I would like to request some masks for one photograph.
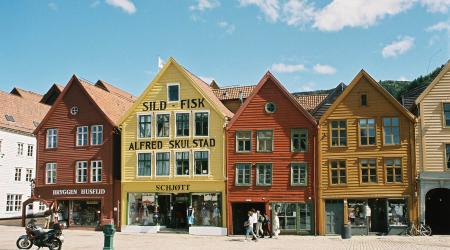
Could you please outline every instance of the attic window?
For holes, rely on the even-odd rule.
[[[37,127],[38,127],[40,123],[36,121],[33,121],[34,126]]]
[[[265,105],[265,111],[268,113],[272,113],[276,112],[276,104],[272,102],[267,102]]]
[[[77,106],[73,106],[70,111],[70,112],[72,115],[76,115],[79,111],[79,108]]]
[[[15,120],[13,116],[12,115],[8,115],[6,114],[5,116],[6,120],[11,122],[15,122]]]
[[[367,106],[367,94],[362,94],[361,97],[361,106]]]

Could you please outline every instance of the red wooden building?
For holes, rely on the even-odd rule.
[[[70,227],[90,227],[94,228],[101,224],[104,219],[114,219],[116,225],[120,225],[118,221],[120,193],[120,137],[117,127],[117,123],[122,115],[131,105],[135,98],[131,95],[103,81],[93,84],[73,76],[43,120],[34,132],[37,139],[37,156],[35,197],[54,202],[58,211],[58,221]]]
[[[229,123],[227,127],[227,183],[228,229],[231,234],[243,234],[243,226],[248,210],[254,208],[270,215],[273,219],[277,212],[280,220],[281,233],[300,234],[313,234],[315,230],[314,225],[314,182],[315,178],[314,169],[316,158],[316,123],[314,119],[282,85],[271,73],[267,72]]]

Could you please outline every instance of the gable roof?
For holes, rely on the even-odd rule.
[[[252,101],[252,100],[270,79],[280,90],[291,103],[313,124],[317,124],[315,120],[299,103],[292,94],[290,94],[286,88],[268,71],[265,74],[248,97],[243,104],[238,110],[227,126],[228,128],[232,127],[235,122],[246,108]]]
[[[164,66],[136,100],[132,106],[128,110],[120,119],[119,124],[123,123],[143,100],[145,96],[150,90],[154,83],[158,82],[160,78],[164,75],[169,66],[172,65],[178,69],[190,82],[194,88],[198,90],[212,106],[215,110],[219,112],[222,116],[231,118],[234,114],[229,110],[225,106],[214,94],[212,90],[208,84],[192,73],[180,65],[171,57],[170,57],[167,62]]]
[[[57,98],[62,92],[64,88],[65,87],[58,84],[54,83],[50,88],[42,97],[39,102],[49,105],[51,105],[55,102]]]
[[[137,98],[131,94],[110,84],[103,80],[98,80],[95,84],[95,86],[99,87],[111,93],[121,97],[129,100],[130,101],[134,102]]]
[[[341,95],[344,90],[347,86],[343,83],[339,83],[327,96],[321,103],[316,106],[314,110],[311,111],[311,114],[318,120],[319,120],[321,116],[325,113],[337,98],[340,94]]]
[[[438,75],[428,86],[416,100],[415,103],[418,104],[422,101],[425,97],[434,87],[443,77],[450,69],[450,59]]]
[[[333,111],[348,95],[352,90],[360,81],[360,79],[364,77],[368,82],[370,84],[390,102],[394,106],[404,115],[413,122],[415,122],[415,116],[411,113],[404,107],[385,89],[366,72],[362,69],[355,77],[341,95],[340,94],[337,98],[320,119],[320,122],[323,122]]]
[[[222,101],[227,100],[233,100],[242,98],[244,99],[248,97],[257,85],[249,85],[247,86],[242,86],[226,87],[217,89],[213,89],[213,93]]]
[[[294,95],[295,98],[304,109],[309,112],[313,111],[328,95],[326,94],[313,94],[309,95]]]
[[[11,90],[10,94],[11,94],[22,97],[23,98],[28,99],[35,102],[39,102],[42,97],[43,96],[39,94],[31,91],[22,89],[17,87],[15,87]]]

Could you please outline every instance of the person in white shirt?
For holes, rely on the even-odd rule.
[[[251,210],[252,214],[252,219],[251,217],[252,221],[251,221],[253,228],[253,230],[256,230],[258,217],[257,218],[257,214],[255,210],[256,209],[253,209]]]
[[[367,203],[364,208],[365,215],[367,220],[369,231],[371,230],[371,209]]]

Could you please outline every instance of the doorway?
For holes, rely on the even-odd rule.
[[[368,206],[370,207],[371,213],[371,217],[366,219],[368,219],[369,231],[374,233],[381,234],[387,233],[387,200],[385,199],[369,199],[368,202]]]
[[[450,189],[440,188],[430,190],[426,195],[425,200],[425,221],[431,228],[433,234],[441,234],[450,235],[450,217],[448,214],[450,210]]]
[[[232,213],[233,231],[233,235],[241,235],[245,234],[244,225],[245,221],[249,220],[248,219],[248,211],[252,209],[258,210],[262,213],[265,213],[265,203],[259,202],[244,202],[240,203],[232,203]]]
[[[172,228],[179,229],[186,229],[188,228],[187,219],[187,210],[190,202],[189,198],[189,194],[174,194],[172,197],[172,211],[171,215],[172,219]]]
[[[341,234],[341,231],[343,227],[344,219],[344,210],[343,201],[341,200],[327,200],[325,203],[325,216],[326,234]]]

